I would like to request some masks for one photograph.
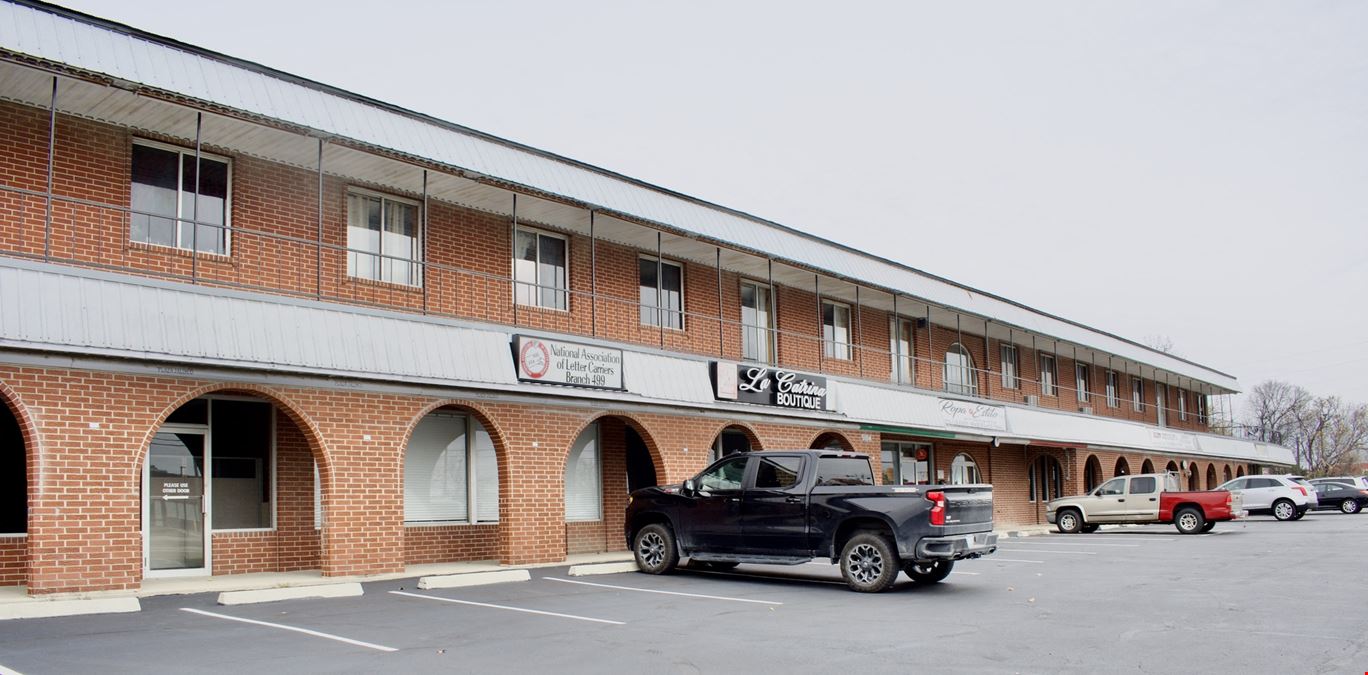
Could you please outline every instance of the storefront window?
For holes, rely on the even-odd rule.
[[[597,521],[601,519],[602,510],[600,461],[598,449],[599,441],[598,424],[591,424],[576,440],[571,449],[565,468],[565,521]]]
[[[263,529],[272,527],[272,485],[273,407],[267,402],[231,400],[213,400],[212,404],[211,431],[212,528],[216,530],[233,529]]]
[[[886,485],[911,485],[931,483],[930,469],[932,454],[931,446],[926,444],[890,441],[881,443],[882,483]]]
[[[497,522],[499,518],[498,503],[499,478],[496,452],[491,438],[483,426],[476,420],[466,415],[440,412],[427,415],[415,428],[405,453],[404,494],[405,498],[405,522]]]
[[[951,466],[951,484],[974,484],[982,482],[978,467],[974,461],[968,454],[960,453],[953,460]]]

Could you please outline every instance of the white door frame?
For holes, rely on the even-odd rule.
[[[204,561],[203,567],[195,568],[154,570],[150,568],[150,442],[142,472],[142,504],[143,578],[153,578],[191,576],[209,576],[212,569],[212,533],[210,528],[212,497],[212,437],[209,424],[164,424],[156,433],[181,433],[201,435],[204,440],[202,514]]]

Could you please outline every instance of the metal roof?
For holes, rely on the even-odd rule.
[[[51,5],[12,1],[0,2],[0,49],[80,72],[112,79],[121,86],[133,86],[183,100],[316,132],[446,167],[470,177],[486,177],[586,206],[679,231],[916,298],[1145,364],[1235,392],[1240,388],[1235,377],[1081,324],[744,213],[708,203],[614,173],[244,61]]]

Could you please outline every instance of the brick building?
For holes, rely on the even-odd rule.
[[[870,455],[885,482],[991,482],[1001,524],[1043,523],[1043,502],[1120,473],[1170,469],[1198,487],[1292,461],[1284,448],[1206,433],[1212,407],[1239,387],[1229,375],[908,267],[626,177],[260,66],[46,4],[1,2],[0,27],[0,481],[0,582],[38,593],[135,588],[151,577],[317,569],[328,575],[388,573],[419,563],[477,560],[529,563],[624,547],[621,518],[628,488],[683,480],[723,453],[746,449],[838,446]]]

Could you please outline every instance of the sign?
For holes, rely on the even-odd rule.
[[[1151,440],[1156,444],[1167,448],[1189,450],[1196,450],[1196,442],[1192,435],[1168,431],[1150,430]]]
[[[612,389],[623,389],[622,378],[623,350],[518,335],[514,343],[514,356],[519,381]]]
[[[168,500],[188,499],[201,497],[203,489],[203,478],[195,476],[153,476],[150,494],[154,498],[158,497]]]
[[[1006,431],[1005,408],[977,403],[951,399],[938,399],[938,405],[944,421],[948,425],[998,431]]]
[[[713,373],[716,398],[763,405],[806,410],[827,410],[827,381],[824,377],[801,374],[792,371],[764,366],[745,365],[726,362],[713,362]]]

